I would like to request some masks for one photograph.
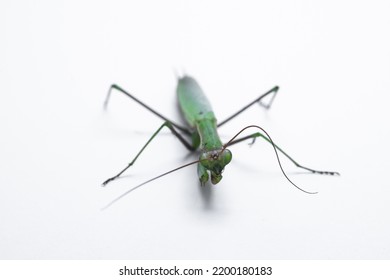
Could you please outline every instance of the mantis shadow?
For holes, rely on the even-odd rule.
[[[199,182],[198,187],[198,189],[203,202],[203,210],[208,211],[210,211],[214,209],[214,202],[213,204],[214,198],[214,192],[213,188],[214,188],[210,182],[208,182],[203,186],[201,186]]]
[[[214,203],[213,205],[214,197],[214,186],[208,181],[203,187],[200,183],[199,181],[196,185],[196,187],[197,187],[203,202],[203,208],[205,211],[209,211],[214,209]],[[196,152],[189,152],[187,153],[183,156],[184,162],[189,160],[191,159],[195,160],[199,155],[199,151],[194,151]]]

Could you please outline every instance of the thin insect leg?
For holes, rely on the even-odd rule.
[[[191,144],[181,135],[175,130],[173,126],[170,122],[166,121],[163,125],[161,125],[158,129],[151,137],[141,149],[131,162],[121,171],[116,175],[108,179],[104,182],[103,181],[103,186],[119,177],[120,175],[133,165],[140,155],[145,149],[149,144],[164,127],[168,127],[171,131],[180,141],[185,147],[191,151],[193,151],[197,148]]]
[[[272,105],[277,93],[278,93],[279,88],[280,87],[276,86],[270,91],[274,93],[271,97],[271,100],[267,103],[269,104],[266,104],[262,102],[261,103],[261,98],[258,103],[262,106],[267,109],[271,109],[270,108]]]
[[[275,148],[288,158],[288,159],[298,167],[309,171],[313,173],[328,175],[341,175],[337,172],[331,171],[321,171],[312,169],[301,165],[277,145],[274,143]],[[230,146],[246,140],[249,139],[254,139],[260,137],[267,141],[268,143],[272,144],[270,140],[263,134],[259,132],[252,134],[235,140],[230,142],[228,146]]]
[[[156,111],[138,99],[128,92],[123,89],[119,86],[113,83],[109,89],[106,99],[104,103],[104,107],[106,110],[108,103],[109,99],[113,88],[120,92],[124,94],[151,112],[165,121],[169,122],[170,124],[179,130],[188,135],[191,135],[191,133],[187,128],[177,124]]]
[[[237,116],[249,108],[256,103],[258,103],[267,109],[269,109],[270,108],[277,93],[280,87],[276,86],[264,94],[263,94],[247,105],[223,121],[218,124],[217,126],[219,127],[223,125]],[[261,101],[262,99],[272,93],[273,93],[274,93],[271,98],[270,102],[267,104],[263,104]]]

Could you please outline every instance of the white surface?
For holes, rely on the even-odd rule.
[[[120,259],[170,259],[258,258],[277,259],[388,259],[390,255],[389,182],[388,178],[390,133],[388,127],[390,78],[389,1],[266,1],[142,1],[112,1],[104,3],[80,1],[3,1],[0,5],[0,93],[0,154],[0,259]],[[256,106],[220,130],[226,140],[247,124],[262,125],[280,145],[302,164],[315,168],[341,171],[341,177],[304,174],[284,159],[284,166],[293,181],[306,190],[318,191],[318,195],[308,195],[297,190],[283,178],[270,146],[259,140],[250,149],[245,143],[232,148],[233,162],[226,168],[222,182],[214,187],[199,188],[195,167],[190,167],[141,188],[105,211],[99,209],[127,189],[149,178],[194,159],[167,131],[155,141],[126,176],[106,188],[100,188],[101,182],[122,168],[162,122],[120,94],[113,94],[107,113],[101,108],[109,85],[116,82],[167,116],[177,119],[175,99],[175,69],[195,76],[208,96],[220,121],[276,84],[282,87],[272,109],[267,112]]]

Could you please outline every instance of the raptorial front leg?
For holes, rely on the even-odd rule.
[[[200,163],[198,163],[197,166],[197,171],[199,180],[201,184],[201,186],[203,186],[207,183],[209,179],[209,175],[207,169]]]

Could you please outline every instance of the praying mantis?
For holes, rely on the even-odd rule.
[[[159,113],[116,84],[111,85],[105,101],[104,106],[106,108],[113,89],[114,90],[125,95],[164,121],[162,125],[157,129],[132,160],[126,167],[117,174],[103,182],[103,187],[119,177],[134,164],[139,157],[160,132],[165,127],[169,129],[172,133],[189,151],[194,152],[200,149],[200,155],[198,160],[185,164],[146,181],[134,187],[117,198],[105,207],[106,208],[136,189],[148,183],[185,167],[197,164],[197,174],[201,185],[203,186],[210,180],[212,184],[216,184],[220,182],[222,178],[222,173],[227,165],[232,161],[232,154],[228,147],[249,139],[253,139],[260,138],[272,145],[280,168],[285,178],[298,189],[306,193],[313,194],[317,192],[309,192],[297,186],[286,174],[281,164],[278,152],[282,153],[289,160],[297,167],[317,174],[332,175],[339,175],[339,173],[334,171],[321,171],[306,167],[300,164],[275,143],[267,132],[261,127],[257,125],[250,125],[246,126],[242,129],[227,142],[223,144],[218,134],[217,129],[231,120],[255,104],[259,103],[268,110],[270,108],[279,89],[277,85],[251,102],[223,121],[218,123],[209,101],[197,81],[191,77],[186,75],[179,77],[176,90],[180,110],[186,121],[187,125],[185,126],[180,125]],[[254,128],[259,131],[242,137],[239,135],[249,128]],[[267,105],[260,101],[270,95],[270,100]]]

